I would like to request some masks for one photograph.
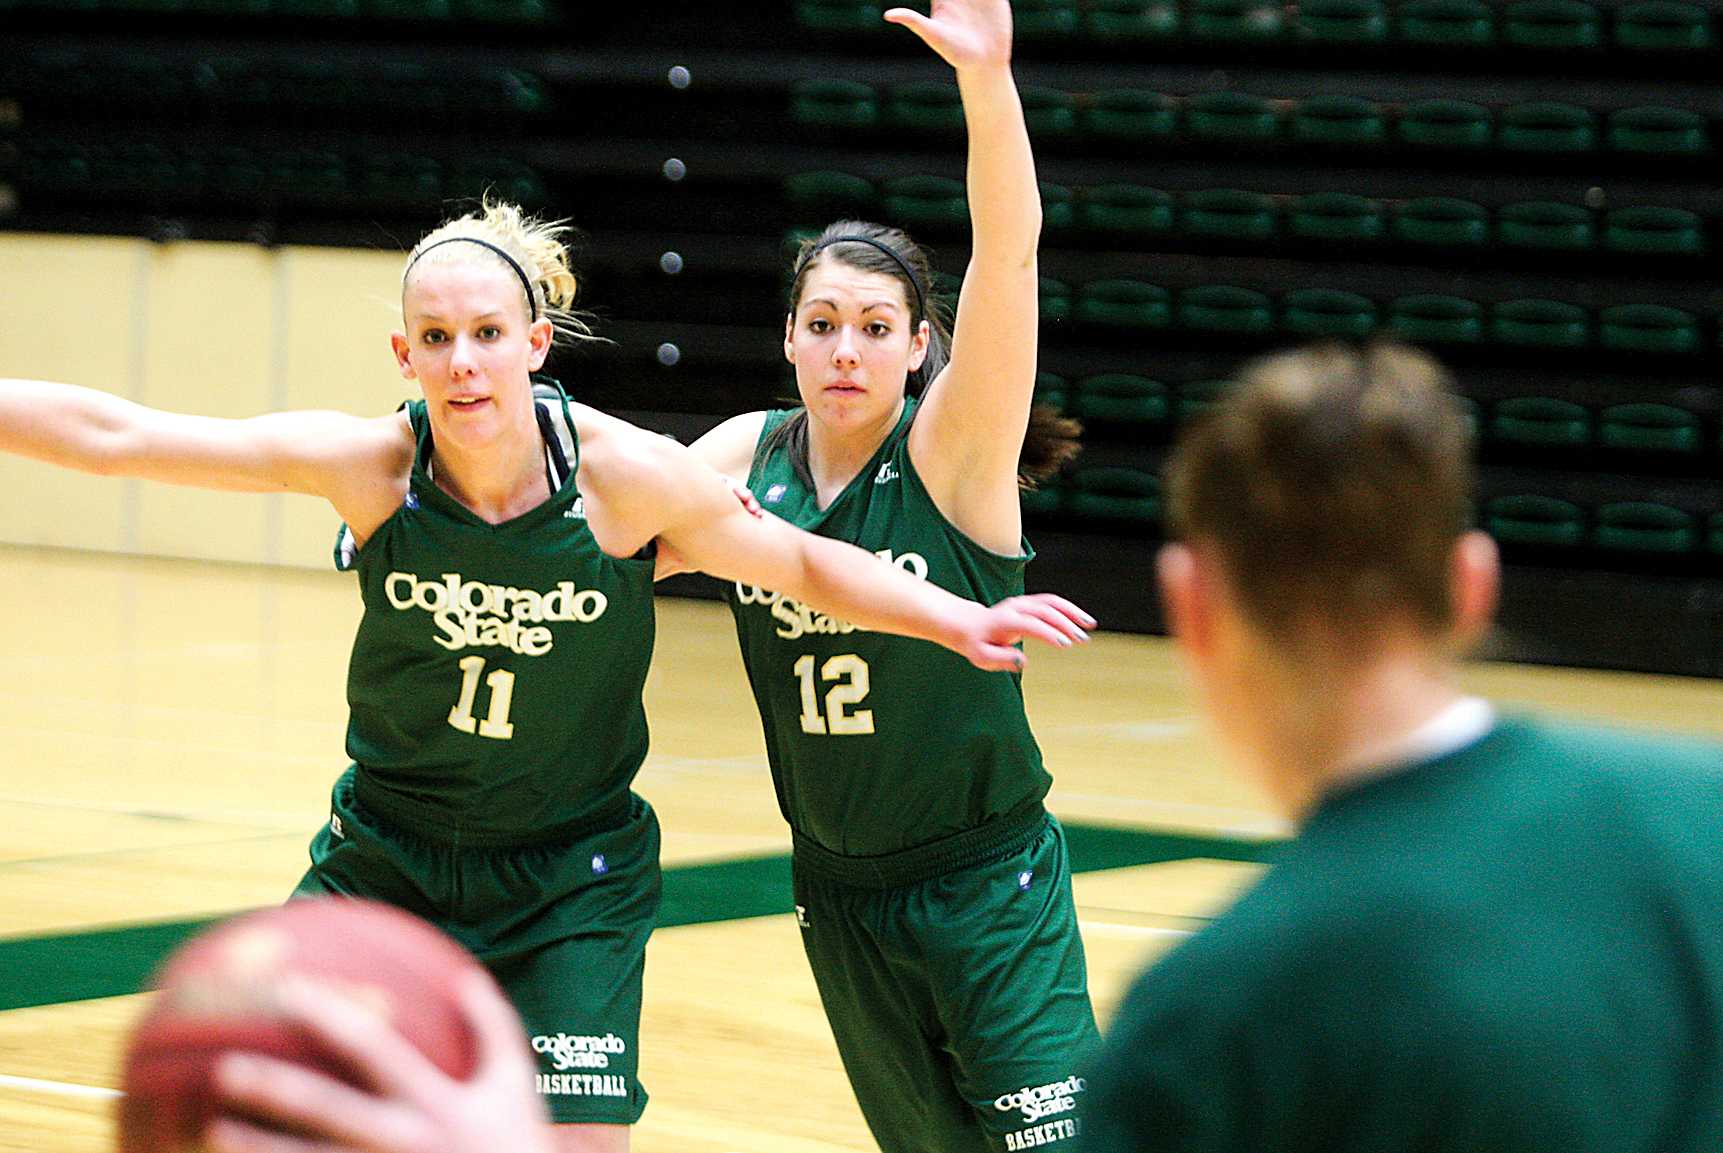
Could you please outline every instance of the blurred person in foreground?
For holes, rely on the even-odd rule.
[[[1469,425],[1436,363],[1409,349],[1317,347],[1253,364],[1236,392],[1179,445],[1168,468],[1173,535],[1157,566],[1170,627],[1212,724],[1235,759],[1298,830],[1266,875],[1229,910],[1146,971],[1128,992],[1087,1080],[1086,1149],[1098,1153],[1150,1150],[1280,1151],[1417,1150],[1575,1153],[1723,1149],[1723,799],[1723,748],[1504,714],[1458,687],[1458,661],[1489,624],[1500,578],[1495,544],[1467,525],[1473,490]]]

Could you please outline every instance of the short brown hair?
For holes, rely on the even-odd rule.
[[[1420,351],[1384,344],[1357,349],[1333,344],[1272,356],[1246,366],[1237,389],[1189,431],[1168,464],[1169,526],[1174,534],[1214,544],[1249,618],[1276,639],[1291,639],[1307,621],[1361,631],[1405,617],[1434,632],[1453,623],[1448,564],[1456,541],[1467,527],[1473,485],[1471,428],[1441,366]]]

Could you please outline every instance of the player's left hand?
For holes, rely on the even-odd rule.
[[[932,0],[931,15],[924,15],[914,9],[899,7],[884,12],[885,21],[908,27],[958,72],[1005,66],[1010,63],[1013,28],[1009,0]]]
[[[1096,627],[1096,620],[1072,602],[1055,594],[1041,593],[1009,598],[987,608],[976,605],[961,626],[957,650],[979,668],[991,671],[1014,671],[1022,668],[1026,660],[1025,654],[1014,646],[1019,640],[1034,639],[1058,647],[1066,647],[1089,640],[1086,629]]]

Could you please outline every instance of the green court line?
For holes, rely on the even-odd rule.
[[[199,918],[48,935],[0,938],[0,1011],[131,994],[143,989],[156,966],[172,949],[221,918]],[[789,855],[773,855],[665,868],[660,927],[700,924],[785,913],[792,909]],[[1261,862],[1276,842],[1091,825],[1065,824],[1074,872],[1084,872],[1196,858]]]

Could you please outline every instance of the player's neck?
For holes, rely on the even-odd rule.
[[[491,443],[476,451],[448,442],[439,442],[434,446],[431,475],[439,488],[487,523],[500,524],[535,508],[551,495],[546,475],[545,452],[542,436],[535,425],[510,430],[503,443]]]
[[[870,461],[897,425],[905,403],[901,401],[878,420],[849,427],[838,427],[812,420],[809,424],[809,471],[815,482],[818,505],[826,508],[851,482]]]

